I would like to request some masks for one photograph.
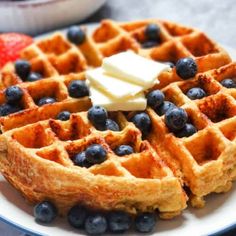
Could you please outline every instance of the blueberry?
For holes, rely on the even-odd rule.
[[[32,72],[28,75],[27,80],[27,81],[32,82],[37,81],[41,79],[42,79],[42,75],[36,72]]]
[[[107,119],[106,122],[106,129],[109,130],[116,131],[120,131],[119,125],[113,120],[109,119]]]
[[[135,229],[139,232],[143,233],[147,233],[151,232],[154,228],[156,223],[156,217],[154,213],[141,213],[143,214],[139,214],[135,219]]]
[[[67,37],[69,41],[77,45],[82,44],[85,40],[86,36],[84,31],[78,26],[72,26],[68,29],[67,33]]]
[[[86,152],[81,152],[77,154],[76,154],[73,158],[72,160],[74,164],[78,166],[83,167],[89,168],[91,165],[92,164],[88,163],[85,153]]]
[[[158,46],[160,44],[156,41],[147,41],[143,43],[142,43],[141,47],[142,45],[142,48],[150,48]]]
[[[172,103],[168,101],[164,101],[163,104],[158,107],[156,107],[155,112],[160,116],[164,115],[167,111],[174,109],[176,107],[175,104]]]
[[[102,107],[100,106],[95,106],[91,107],[88,111],[88,118],[90,121],[95,127],[100,125],[101,126],[103,125],[104,126],[106,125],[106,121],[108,117],[107,111]]]
[[[57,101],[53,98],[49,97],[43,97],[45,98],[41,98],[38,102],[38,106],[42,106],[42,105],[55,103]]]
[[[106,231],[108,226],[106,217],[102,214],[100,213],[97,213],[90,215],[86,218],[85,223],[85,229],[88,234],[93,235],[97,235],[104,234]]]
[[[112,211],[114,212],[110,212],[108,219],[108,226],[110,231],[114,233],[123,233],[129,229],[131,225],[131,218],[129,214],[125,212],[121,211]]]
[[[44,201],[42,202],[37,204],[34,208],[34,216],[37,222],[43,223],[47,224],[50,223],[56,218],[57,214],[57,210],[55,206],[50,202],[46,201]]]
[[[198,87],[194,87],[196,88],[192,88],[188,90],[186,94],[191,100],[200,99],[206,96],[206,93],[202,88]]]
[[[151,41],[160,41],[160,27],[158,25],[154,24],[150,24],[146,26],[145,33],[146,38]]]
[[[97,144],[94,144],[90,146],[86,149],[85,153],[86,159],[89,163],[94,164],[99,164],[105,161],[107,157],[107,152],[101,145]]]
[[[114,152],[117,154],[115,155],[121,156],[128,155],[134,153],[134,151],[132,147],[128,145],[121,145],[117,147]]]
[[[143,113],[139,113],[135,115],[132,119],[132,121],[138,129],[140,129],[143,135],[147,135],[149,132],[151,128],[151,122],[150,118],[147,113],[141,112]]]
[[[28,61],[24,60],[17,60],[15,63],[15,71],[18,76],[23,80],[25,80],[29,74],[31,70],[31,65]]]
[[[97,130],[104,131],[109,130],[116,131],[120,131],[119,125],[113,120],[109,119],[107,119],[106,118],[105,123],[98,123],[94,124],[94,125]]]
[[[17,106],[19,105],[9,104],[2,104],[0,107],[0,116],[6,116],[12,113],[13,113],[17,112],[21,110],[21,107]]]
[[[62,111],[57,115],[57,119],[60,120],[65,121],[70,119],[70,117],[71,113],[68,111]]]
[[[228,78],[223,80],[222,79],[221,83],[224,87],[229,88],[236,88],[236,84],[235,80]]]
[[[2,104],[0,107],[0,116],[5,116],[10,114],[11,112],[11,105],[9,104]]]
[[[180,138],[184,137],[188,137],[192,135],[197,132],[196,128],[191,124],[187,123],[182,129],[175,133],[176,136]]]
[[[184,128],[185,124],[187,123],[188,117],[188,116],[185,110],[177,107],[173,109],[166,112],[165,117],[165,123],[170,130],[172,131],[176,131],[181,129]]]
[[[106,121],[105,120],[105,124],[101,123],[99,123],[93,124],[97,130],[102,131],[106,131],[107,129],[106,125]]]
[[[8,103],[16,103],[20,101],[23,95],[23,92],[21,88],[17,86],[12,86],[8,87],[5,91],[5,96]]]
[[[163,104],[165,97],[163,93],[159,90],[154,90],[147,94],[147,102],[148,106],[151,106],[149,107],[155,108],[161,105],[162,104]]]
[[[76,228],[81,228],[83,227],[88,213],[87,214],[87,209],[84,207],[79,205],[75,205],[77,206],[72,207],[69,211],[67,215],[67,218],[70,225]]]
[[[176,64],[176,71],[178,75],[179,76],[183,79],[189,79],[195,76],[197,72],[198,68],[196,63],[192,58],[186,57],[188,58],[183,58],[178,60]]]
[[[75,80],[71,82],[70,83],[68,87],[69,95],[74,98],[79,98],[84,97],[89,95],[89,90],[85,82],[81,80]]]

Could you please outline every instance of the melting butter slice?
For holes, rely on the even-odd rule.
[[[97,89],[92,86],[90,86],[90,98],[92,102],[93,105],[97,105],[102,106],[109,111],[138,111],[145,110],[146,108],[147,102],[143,93],[139,94],[132,98],[128,99],[122,99],[116,100],[112,99]]]
[[[138,85],[132,84],[131,83],[109,75],[101,68],[97,68],[97,69],[90,70],[86,72],[86,78],[93,87],[97,88],[103,92],[104,94],[109,96],[115,99],[118,99],[131,97],[139,93],[143,90],[143,87]]]
[[[170,66],[166,64],[153,61],[154,60],[147,59],[138,55],[131,51],[126,51],[128,52],[123,52],[104,59],[103,62],[102,67],[106,72],[115,77],[122,78],[122,79],[134,84],[141,85],[145,89],[152,87],[154,84],[159,82],[157,78],[161,72],[171,70]]]

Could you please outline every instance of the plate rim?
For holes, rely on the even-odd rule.
[[[7,225],[11,226],[20,231],[23,233],[28,234],[30,234],[30,236],[47,236],[47,235],[40,233],[36,231],[30,229],[22,225],[12,221],[8,219],[1,215],[0,216],[0,221],[6,224]]]
[[[30,236],[48,236],[47,234],[43,234],[29,228],[28,228],[21,224],[16,223],[5,217],[0,213],[0,221],[6,224],[7,225],[11,226],[16,229],[26,234],[30,234]],[[236,229],[236,221],[235,219],[235,223],[229,225],[215,232],[213,232],[210,234],[207,235],[210,236],[222,236]],[[35,37],[33,37],[37,40],[53,34],[57,32],[62,32],[69,28],[67,27],[63,27],[65,28],[61,28],[51,31],[41,34]],[[78,25],[90,27],[95,27],[100,23],[96,22],[91,22],[87,23],[83,23],[79,24]],[[232,54],[229,52],[235,52],[235,56],[236,54],[236,49],[233,48],[228,46],[222,45],[225,50],[230,54]],[[236,58],[232,60],[236,60]]]

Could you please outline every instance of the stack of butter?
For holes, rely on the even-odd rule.
[[[144,91],[154,86],[154,84],[159,83],[158,79],[158,75],[162,72],[170,69],[169,65],[153,61],[140,56],[131,51],[123,52],[104,59],[101,67],[96,69],[90,70],[86,72],[86,76],[90,89],[90,98],[93,104],[102,106],[109,111],[132,111],[145,110],[147,103],[145,97]]]

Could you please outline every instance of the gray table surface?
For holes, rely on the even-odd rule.
[[[106,4],[99,11],[83,22],[97,22],[105,18],[109,18],[122,21],[139,19],[144,18],[156,18],[167,19],[187,25],[197,27],[207,33],[211,37],[220,43],[231,47],[236,48],[236,0],[156,0],[108,0]],[[18,236],[23,234],[8,226],[1,222],[0,223],[0,236]]]
[[[187,25],[197,27],[205,32],[217,41],[223,44],[236,48],[236,0],[108,0],[107,4],[103,7],[95,14],[85,21],[98,21],[104,18],[111,18],[117,20],[133,20],[143,18],[157,18],[166,19]]]

